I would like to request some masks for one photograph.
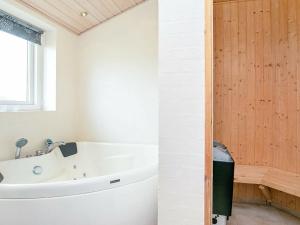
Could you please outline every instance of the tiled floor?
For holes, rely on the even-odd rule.
[[[234,204],[233,209],[232,217],[230,218],[229,225],[300,225],[300,219],[290,215],[275,208],[271,207],[263,206],[248,204]]]

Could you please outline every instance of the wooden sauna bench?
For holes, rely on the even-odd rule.
[[[259,185],[259,186],[267,200],[271,202],[271,196],[268,188],[270,188],[278,190],[295,196],[300,197],[300,175],[282,170],[269,167],[261,166],[237,165],[235,167],[235,175],[234,182],[236,183],[255,184]]]

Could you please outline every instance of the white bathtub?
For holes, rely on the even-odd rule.
[[[4,178],[0,185],[0,224],[7,225],[131,225],[157,225],[157,146],[97,143],[77,142],[78,153],[64,158],[59,148],[48,154],[40,156],[0,162],[0,171]],[[37,175],[32,172],[35,166],[40,167],[41,174]]]

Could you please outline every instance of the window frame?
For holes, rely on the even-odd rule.
[[[43,58],[42,60],[43,52],[42,54],[43,49],[40,45],[27,41],[27,88],[26,101],[10,101],[0,100],[0,112],[8,112],[31,111],[37,111],[42,110],[43,94],[43,75],[42,77],[43,70],[42,66]]]

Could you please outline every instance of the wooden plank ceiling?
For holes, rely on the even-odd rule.
[[[115,16],[120,14],[125,11],[147,0],[17,0],[17,1],[34,10],[40,13],[78,35],[106,21]],[[88,14],[86,16],[82,16],[83,12]]]

